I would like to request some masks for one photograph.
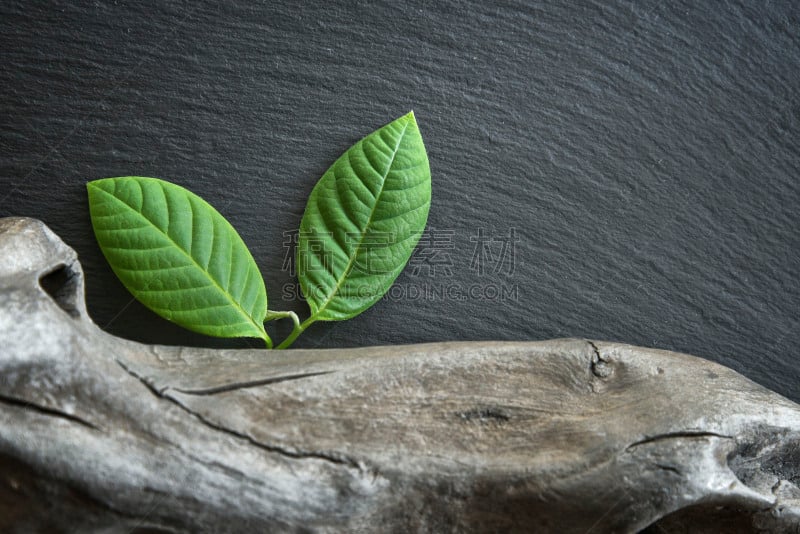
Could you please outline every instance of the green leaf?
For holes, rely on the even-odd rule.
[[[297,265],[299,282],[311,309],[311,316],[304,324],[319,320],[340,320],[353,317],[370,307],[384,295],[404,267],[413,251],[426,224],[431,198],[431,186],[429,162],[415,118],[412,111],[372,133],[347,150],[326,172],[313,189],[301,222],[298,242]]]
[[[87,184],[91,217],[97,241],[115,273],[126,287],[139,301],[159,315],[193,331],[219,337],[259,337],[272,346],[263,325],[267,309],[267,297],[263,279],[252,256],[236,231],[216,210],[198,196],[177,185],[153,178],[133,177],[98,179]]]

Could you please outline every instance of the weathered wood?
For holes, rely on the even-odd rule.
[[[320,531],[324,532],[493,531],[548,532],[636,532],[660,521],[663,528],[690,523],[696,532],[737,531],[796,532],[800,525],[800,407],[720,365],[686,355],[603,342],[560,340],[530,343],[454,343],[328,350],[221,350],[143,345],[104,334],[88,317],[83,300],[83,276],[75,253],[39,221],[9,217],[0,223],[0,531],[121,532],[162,530],[172,532]]]

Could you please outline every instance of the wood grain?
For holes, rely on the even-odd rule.
[[[161,177],[186,186],[216,206],[242,234],[265,276],[271,302],[307,315],[291,286],[297,280],[283,268],[285,232],[297,230],[310,189],[332,162],[355,140],[410,110],[415,110],[431,161],[434,193],[429,228],[453,232],[449,270],[408,269],[398,281],[399,292],[354,322],[315,325],[297,343],[305,348],[494,339],[517,341],[570,337],[612,340],[702,355],[800,402],[800,288],[800,185],[800,100],[800,4],[794,1],[705,3],[619,0],[567,2],[303,2],[65,2],[8,0],[0,7],[0,214],[43,219],[79,252],[89,280],[88,309],[97,322],[119,336],[148,343],[218,347],[244,346],[193,335],[160,320],[132,300],[103,260],[89,226],[84,184],[90,179],[133,174]],[[513,272],[473,269],[474,239],[482,229],[488,237],[507,236],[513,227],[518,238]],[[517,291],[517,298],[483,298],[491,285]],[[460,290],[449,296],[415,297],[412,292],[451,287]],[[289,331],[288,323],[273,327],[276,339]]]
[[[636,532],[649,527],[657,531],[689,524],[694,532],[781,532],[795,532],[800,525],[800,406],[722,366],[693,356],[620,344],[571,339],[536,342],[467,342],[320,350],[223,350],[145,345],[110,336],[90,321],[83,303],[83,276],[74,252],[38,220],[9,218],[0,220],[0,468],[0,530],[7,532],[531,532]],[[43,289],[38,279],[63,269],[63,284]]]

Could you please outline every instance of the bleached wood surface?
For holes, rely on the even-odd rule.
[[[450,343],[327,350],[221,350],[143,345],[104,334],[88,317],[83,300],[83,275],[74,252],[38,220],[7,217],[0,224],[0,532],[636,532],[656,523],[667,532],[797,532],[800,522],[800,407],[729,369],[692,356],[604,342],[565,340],[523,343]]]

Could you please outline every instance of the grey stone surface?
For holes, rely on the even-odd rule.
[[[0,487],[0,529],[4,532],[478,532],[685,532],[797,532],[800,522],[800,406],[715,363],[687,355],[620,344],[573,339],[532,342],[461,342],[339,349],[301,349],[286,351],[211,349],[145,345],[111,336],[92,323],[83,304],[83,274],[74,252],[40,221],[22,218],[0,218]]]
[[[190,188],[214,204],[242,234],[265,275],[271,302],[306,315],[305,305],[292,297],[293,276],[283,269],[285,232],[297,229],[308,193],[328,165],[357,138],[414,108],[429,151],[434,184],[430,228],[453,231],[452,273],[407,270],[398,281],[399,293],[352,322],[314,325],[298,342],[299,347],[338,347],[453,340],[530,340],[560,337],[589,337],[694,353],[724,364],[799,402],[800,289],[800,211],[800,101],[800,4],[793,1],[668,2],[658,1],[501,2],[412,0],[405,2],[58,2],[10,0],[0,3],[0,213],[44,220],[78,251],[89,280],[88,308],[95,320],[114,334],[147,343],[217,347],[248,346],[191,334],[160,320],[132,300],[105,263],[91,235],[83,183],[92,178],[136,174],[167,178]],[[514,273],[472,270],[473,238],[481,228],[490,236],[506,235],[514,227],[519,237]],[[468,287],[493,285],[518,291],[518,298],[488,299],[465,296]],[[411,296],[412,291],[452,286],[462,291],[456,296],[428,299]]]

